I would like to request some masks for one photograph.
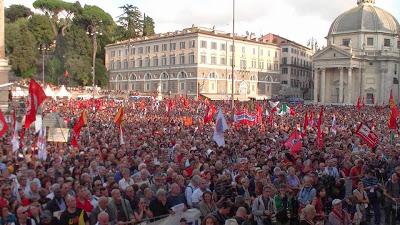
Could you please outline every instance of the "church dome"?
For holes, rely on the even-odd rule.
[[[349,10],[337,17],[331,26],[329,32],[328,36],[336,34],[350,33],[357,32],[376,32],[380,33],[393,34],[395,35],[400,33],[400,26],[398,22],[394,16],[384,10],[380,8],[375,6],[375,0],[358,0],[358,6]]]

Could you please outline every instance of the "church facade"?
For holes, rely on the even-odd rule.
[[[319,51],[313,56],[314,84],[314,103],[319,104],[356,104],[359,98],[364,98],[366,104],[379,104],[388,103],[389,95],[392,90],[394,96],[398,101],[400,92],[399,87],[400,45],[399,41],[400,25],[394,16],[382,9],[375,6],[375,0],[358,0],[356,7],[349,10],[339,16],[331,25],[327,38],[327,47]]]

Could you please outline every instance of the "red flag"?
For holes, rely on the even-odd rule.
[[[389,129],[393,129],[396,130],[398,128],[397,123],[397,118],[399,113],[398,111],[397,104],[395,102],[392,91],[391,89],[389,102],[391,111],[390,113],[388,125]]]
[[[290,107],[290,114],[293,118],[294,117],[296,113],[294,109],[294,107]]]
[[[361,123],[358,127],[356,131],[356,135],[359,137],[369,145],[369,147],[373,148],[377,145],[379,140],[376,134],[367,126]]]
[[[121,106],[118,110],[117,114],[115,115],[114,122],[118,127],[121,126],[121,125],[123,121],[124,112],[124,108],[122,107]]]
[[[307,132],[308,124],[308,113],[306,112],[305,114],[303,126],[303,136],[306,136]]]
[[[324,144],[323,141],[323,136],[321,127],[323,122],[323,117],[324,109],[322,106],[321,109],[318,120],[317,127],[318,128],[317,133],[317,145],[318,149],[322,149]]]
[[[261,104],[257,104],[256,108],[257,114],[257,122],[260,124],[264,123],[263,122],[262,115],[262,111],[263,111],[261,106],[259,105]]]
[[[169,99],[168,100],[166,104],[166,111],[169,112],[173,110],[174,106],[174,104],[173,100]]]
[[[204,124],[206,124],[212,120],[214,115],[216,111],[215,107],[213,106],[215,105],[212,105],[208,106],[207,112],[204,118]]]
[[[1,137],[5,134],[8,129],[8,125],[2,112],[1,111],[0,109],[0,137]]]
[[[357,102],[357,110],[360,111],[361,110],[361,106],[360,97],[359,95]]]
[[[74,133],[78,135],[76,136],[79,136],[81,128],[85,126],[87,123],[87,113],[86,111],[82,111],[80,117],[76,123],[75,124],[73,128]]]
[[[302,146],[301,135],[295,130],[290,136],[284,144],[286,148],[290,149],[290,150],[292,154],[296,154],[301,150]]]
[[[197,99],[198,101],[202,101],[202,96],[199,94]]]
[[[189,108],[190,105],[189,100],[185,97],[183,100],[183,104],[185,108]]]
[[[311,112],[310,115],[309,122],[312,129],[314,126],[314,117],[313,119],[314,115],[314,112]]]
[[[38,108],[43,102],[46,98],[46,97],[45,93],[40,85],[33,79],[30,80],[29,89],[29,105],[27,110],[27,114],[25,120],[25,128],[29,128],[29,127],[36,119],[36,115]]]

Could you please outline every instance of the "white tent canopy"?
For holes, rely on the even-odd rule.
[[[20,87],[16,87],[14,91],[12,91],[12,96],[15,97],[25,97],[29,95],[29,93],[27,89],[23,89]]]
[[[63,84],[58,91],[56,95],[56,97],[60,97],[61,98],[65,97],[69,98],[71,97],[71,93],[70,93],[67,91],[65,86]]]
[[[44,91],[47,97],[50,97],[55,98],[56,96],[56,95],[52,89],[48,84]]]

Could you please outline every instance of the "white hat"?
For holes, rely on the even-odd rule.
[[[332,201],[332,205],[336,205],[341,203],[342,201],[339,199],[335,199]]]

